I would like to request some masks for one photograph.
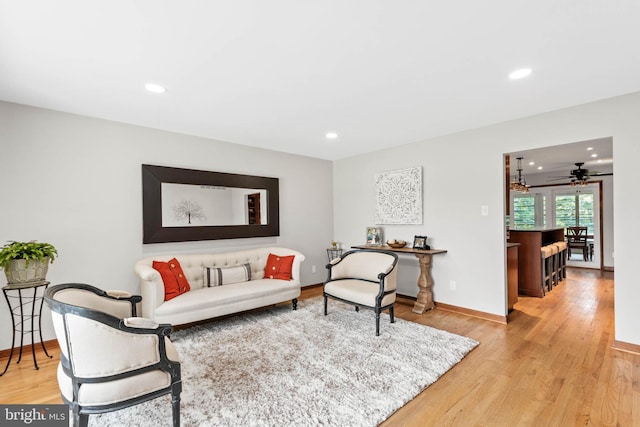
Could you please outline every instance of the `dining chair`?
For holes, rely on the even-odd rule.
[[[589,251],[589,247],[587,243],[587,227],[581,226],[571,226],[566,229],[568,252],[568,258],[571,259],[572,249],[574,249],[582,251],[584,261],[588,261]]]

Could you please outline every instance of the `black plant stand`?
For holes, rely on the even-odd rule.
[[[7,364],[0,376],[4,375],[7,371],[11,362],[15,346],[16,333],[20,332],[20,348],[17,363],[21,363],[25,334],[31,334],[31,343],[33,359],[35,369],[39,369],[36,359],[35,350],[36,345],[34,336],[34,332],[38,331],[41,345],[43,350],[47,357],[52,358],[48,353],[43,342],[41,320],[44,293],[50,282],[46,281],[40,281],[21,284],[11,284],[3,287],[2,290],[11,314],[12,326],[13,333],[11,350]],[[29,289],[33,290],[33,295],[26,295]],[[37,317],[37,330],[35,323]],[[38,292],[41,287],[43,292]],[[18,303],[12,305],[13,301]]]
[[[327,249],[327,255],[330,263],[333,259],[340,257],[343,253],[343,250],[336,247],[332,248]]]

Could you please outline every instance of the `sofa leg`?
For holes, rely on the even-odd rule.
[[[292,310],[297,310],[297,305],[298,301],[297,298],[294,298],[292,301]]]

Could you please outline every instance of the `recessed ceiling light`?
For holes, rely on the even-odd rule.
[[[590,157],[595,158],[599,156],[595,153],[590,155],[592,156]]]
[[[333,132],[329,132],[325,134],[325,137],[328,139],[336,139],[338,137],[337,133]]]
[[[538,166],[537,168],[538,170],[542,170],[543,168],[543,166]]]
[[[530,75],[532,71],[530,68],[524,68],[514,71],[508,75],[511,80],[520,79],[526,77]]]
[[[590,151],[591,151],[595,148],[592,147],[589,147],[585,150]]]
[[[530,161],[529,164],[531,166],[532,166],[536,163],[534,161]]]
[[[148,91],[155,93],[162,93],[166,92],[166,89],[162,86],[158,84],[153,83],[149,83],[145,85],[145,89]]]

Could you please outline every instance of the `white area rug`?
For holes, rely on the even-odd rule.
[[[375,337],[375,316],[371,310],[355,311],[352,306],[330,300],[328,317],[322,314],[322,298],[299,301],[298,311],[292,311],[289,305],[219,321],[173,333],[172,339],[181,357],[183,388],[181,396],[181,426],[376,426],[431,384],[457,363],[479,343],[475,340],[399,319],[392,325],[386,313],[381,319],[380,337]],[[91,426],[171,426],[170,396],[166,396],[128,409],[88,418]]]

